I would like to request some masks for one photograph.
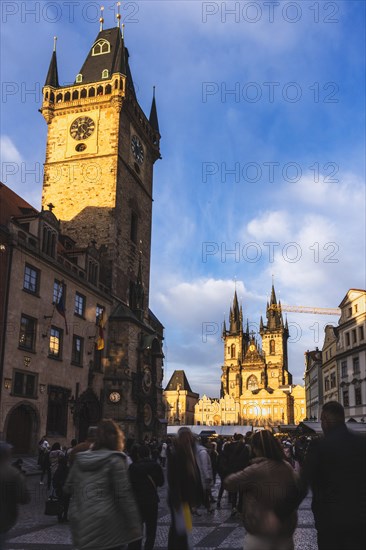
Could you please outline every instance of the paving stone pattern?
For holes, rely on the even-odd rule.
[[[32,495],[31,504],[20,507],[19,521],[9,534],[8,546],[9,550],[74,550],[69,525],[65,524],[58,524],[56,517],[44,516],[44,506],[47,495],[46,485],[39,485],[39,473],[33,461],[27,461],[24,467],[28,472],[28,485]],[[239,516],[232,518],[230,514],[230,506],[225,496],[222,501],[220,510],[215,509],[211,514],[202,509],[199,510],[200,516],[193,516],[192,542],[195,550],[211,550],[215,549],[228,550],[243,550],[245,531]],[[310,499],[308,496],[302,503],[299,510],[298,528],[295,533],[295,550],[317,550],[316,535],[313,516],[310,507]],[[170,516],[166,501],[166,486],[160,490],[160,504],[158,528],[155,546],[155,550],[166,550],[170,523]],[[214,490],[214,497],[218,493],[218,483]]]

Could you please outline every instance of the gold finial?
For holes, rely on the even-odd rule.
[[[117,13],[116,17],[117,21],[117,27],[120,28],[121,18],[120,9],[121,3],[119,0],[117,3]]]
[[[123,22],[122,27],[122,37],[124,40],[124,31],[125,25]]]
[[[56,50],[57,36],[54,36],[54,40],[53,51],[55,52]]]
[[[104,6],[101,6],[100,11],[101,13],[99,21],[100,21],[100,31],[104,30],[103,29],[104,18],[103,16]]]

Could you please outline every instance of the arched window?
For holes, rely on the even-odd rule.
[[[252,391],[258,389],[258,383],[257,378],[253,375],[252,375],[248,378],[247,383],[247,389]]]
[[[231,358],[235,358],[236,354],[236,349],[235,344],[232,344],[231,347]]]
[[[270,341],[270,354],[275,354],[275,341],[276,340],[272,339]]]
[[[70,92],[66,92],[65,95],[64,99],[66,102],[70,101],[71,97],[71,96]]]
[[[105,93],[107,94],[111,94],[112,90],[112,88],[110,84],[108,84],[105,89]]]
[[[80,96],[80,98],[86,98],[87,96],[87,91],[84,87],[81,91]]]
[[[75,90],[72,95],[72,99],[74,100],[78,100],[79,99],[79,95],[78,91]]]
[[[108,69],[104,69],[102,72],[102,79],[106,79],[109,78],[109,71]]]
[[[95,88],[93,87],[89,89],[89,97],[95,97]]]
[[[79,73],[76,77],[76,83],[82,83],[83,79],[83,77],[81,73]]]
[[[109,42],[105,39],[101,39],[97,41],[93,47],[92,52],[92,56],[95,56],[105,54],[110,52],[111,51],[111,47]]]

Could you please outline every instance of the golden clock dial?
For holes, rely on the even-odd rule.
[[[82,116],[84,117],[79,117],[73,121],[70,127],[70,134],[72,138],[78,141],[87,139],[91,136],[95,129],[95,123],[92,118],[86,116]]]
[[[111,392],[109,396],[109,400],[113,403],[118,403],[120,401],[121,397],[120,393],[115,391],[116,392]]]

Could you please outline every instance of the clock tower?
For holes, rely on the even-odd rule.
[[[43,93],[43,102],[41,111],[48,125],[48,131],[42,201],[43,206],[53,202],[55,216],[60,219],[63,231],[81,246],[86,246],[92,241],[104,250],[103,265],[105,280],[115,296],[129,304],[131,297],[131,285],[135,283],[140,251],[144,262],[143,281],[146,301],[148,305],[153,179],[153,165],[160,156],[159,144],[160,137],[155,98],[153,97],[150,116],[146,117],[137,100],[129,64],[129,56],[120,27],[100,31],[72,85],[60,86],[55,45]]]
[[[100,272],[98,279],[99,287],[113,299],[113,307],[107,322],[108,337],[103,355],[104,377],[103,412],[108,417],[113,417],[123,428],[128,437],[142,439],[146,436],[162,436],[164,414],[162,396],[163,362],[162,344],[164,327],[149,309],[149,291],[152,217],[153,167],[156,160],[160,158],[160,134],[154,92],[149,118],[145,115],[137,100],[129,63],[129,54],[119,27],[104,30],[101,17],[101,29],[72,85],[60,86],[55,44],[43,92],[42,114],[48,126],[42,205],[53,204],[53,212],[60,221],[63,232],[68,238],[69,255],[92,244],[99,255]]]

